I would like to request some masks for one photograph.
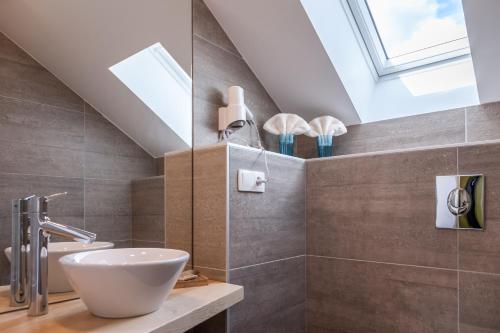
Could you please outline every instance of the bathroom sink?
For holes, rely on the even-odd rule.
[[[173,288],[189,257],[188,252],[172,249],[150,248],[125,248],[123,249],[112,249],[67,255],[61,258],[60,262],[71,284],[90,312],[97,316],[109,318],[116,318],[129,317],[146,314],[154,311],[159,308]]]
[[[68,292],[73,290],[66,277],[59,262],[59,259],[64,256],[69,254],[87,251],[92,251],[113,248],[115,244],[108,242],[95,242],[91,244],[86,244],[78,242],[54,242],[48,244],[48,289],[49,293],[53,293]],[[11,256],[11,247],[9,247],[4,250],[5,254],[10,262]]]

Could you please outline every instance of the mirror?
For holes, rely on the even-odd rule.
[[[192,252],[192,43],[191,2],[184,0],[154,0],[149,2],[113,0],[104,2],[97,0],[69,2],[57,0],[36,2],[3,1],[0,7],[0,82],[9,82],[0,86],[0,228],[0,313],[21,309],[23,307],[10,307],[10,263],[3,250],[11,246],[12,214],[11,201],[33,195],[42,196],[63,192],[68,194],[48,202],[48,214],[55,222],[97,233],[96,249],[109,243],[116,247],[168,247]],[[52,237],[48,246],[49,278],[49,303],[59,302],[77,297],[65,280],[57,261],[57,257],[86,249],[60,237]]]

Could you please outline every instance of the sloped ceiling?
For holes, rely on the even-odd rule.
[[[204,0],[209,8],[282,112],[299,114],[308,121],[318,115],[331,114],[349,124],[359,123],[360,119],[332,63],[299,0]]]
[[[499,18],[500,10],[500,1],[496,0],[463,0],[463,5],[469,39],[471,47],[471,51],[478,88],[479,98],[482,103],[486,103],[500,100],[500,45],[499,41],[500,31],[500,22]]]
[[[408,87],[409,75],[413,79],[423,81],[426,74],[416,72],[407,74],[406,80],[399,77],[379,80],[371,74],[368,67],[372,66],[363,54],[365,46],[357,40],[354,44],[348,40],[357,39],[340,0],[230,0],[204,0],[218,21],[281,110],[299,114],[308,120],[320,114],[330,114],[349,124],[375,121],[449,109],[500,100],[500,67],[497,62],[500,57],[500,45],[497,40],[500,32],[500,21],[497,16],[500,11],[500,0],[463,0],[467,27],[471,43],[472,57],[477,83],[466,86],[416,96]],[[445,69],[436,69],[432,74],[435,78],[440,76]],[[468,70],[472,65],[468,59],[461,65]]]
[[[185,147],[185,143],[159,118],[109,71],[109,67],[157,42],[162,44],[187,73],[191,73],[191,15],[190,0],[150,0],[146,2],[134,0],[83,0],[79,1],[57,0],[1,0],[0,5],[0,30],[14,41],[126,133],[153,156],[159,156],[166,152]],[[362,104],[349,95],[339,75],[346,76],[337,70],[324,44],[299,0],[205,0],[205,2],[282,112],[296,113],[309,120],[318,115],[331,114],[349,124],[361,123],[360,105],[373,105],[369,93]],[[500,0],[463,0],[464,9],[470,41],[480,103],[500,100],[500,65],[500,45],[498,41]],[[366,82],[354,79],[350,81],[351,86]],[[348,72],[356,72],[352,67]]]
[[[154,44],[160,42],[187,73],[191,73],[191,8],[190,1],[182,0],[150,0],[146,1],[128,0],[84,0],[80,1],[52,0],[35,1],[31,0],[1,0],[0,5],[0,30],[93,106],[153,156],[160,156],[165,152],[186,147],[185,143],[153,112],[109,71],[109,67]]]

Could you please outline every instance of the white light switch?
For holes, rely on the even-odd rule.
[[[242,169],[238,169],[238,190],[242,192],[257,192],[261,193],[265,192],[265,186],[266,180],[264,172],[247,170]]]

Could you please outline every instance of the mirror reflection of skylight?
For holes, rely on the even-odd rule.
[[[185,142],[187,147],[192,147],[192,120],[191,99],[192,86],[190,77],[159,42],[110,67],[109,70],[163,121]]]
[[[380,76],[396,72],[468,55],[470,53],[466,27],[461,0],[348,0],[348,2],[377,71]]]

